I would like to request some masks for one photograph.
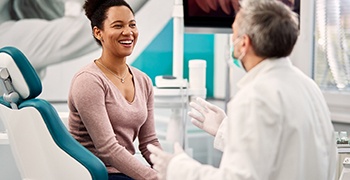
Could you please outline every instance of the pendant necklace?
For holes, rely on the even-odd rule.
[[[123,76],[121,77],[118,76],[112,71],[104,65],[98,60],[96,62],[98,63],[104,68],[117,78],[120,79],[121,83],[124,83],[125,81],[125,79],[127,75],[127,69],[125,72]]]

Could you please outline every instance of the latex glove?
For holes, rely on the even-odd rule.
[[[190,112],[188,114],[191,118],[192,116],[191,122],[196,126],[214,136],[216,136],[219,127],[222,121],[227,117],[225,111],[220,108],[217,106],[210,103],[199,97],[197,97],[195,102],[192,102],[189,104],[192,108]]]
[[[147,149],[151,152],[150,159],[153,164],[153,169],[154,169],[158,172],[157,176],[159,180],[165,180],[168,166],[172,158],[179,154],[184,153],[184,151],[180,145],[179,143],[175,143],[174,146],[174,154],[168,153],[157,147],[151,144],[149,144],[147,145]]]

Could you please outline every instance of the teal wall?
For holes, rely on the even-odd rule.
[[[140,55],[132,64],[135,68],[136,67],[144,72],[149,75],[152,80],[154,85],[155,77],[159,75],[172,75],[172,68],[173,46],[173,20],[170,20],[164,28],[158,35]],[[203,59],[207,61],[206,79],[207,97],[213,97],[214,91],[213,85],[214,73],[214,34],[184,34],[184,72],[183,77],[188,79],[188,61],[192,59]],[[142,36],[142,31],[139,35]]]

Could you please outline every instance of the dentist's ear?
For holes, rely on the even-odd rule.
[[[241,46],[241,50],[245,52],[247,52],[249,46],[250,48],[251,44],[251,40],[249,36],[245,34],[245,35],[242,36],[242,41],[240,42],[242,42]]]
[[[249,39],[249,36],[245,34],[245,35],[242,36],[242,46],[244,46],[248,43]]]

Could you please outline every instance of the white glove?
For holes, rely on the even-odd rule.
[[[191,118],[192,116],[191,122],[196,126],[214,136],[216,136],[219,127],[221,123],[226,117],[226,113],[220,108],[219,107],[212,104],[199,97],[197,97],[195,102],[192,102],[189,104],[192,108],[190,112],[188,114]]]
[[[184,151],[180,145],[179,143],[175,143],[174,146],[174,154],[172,154],[165,152],[159,148],[151,144],[149,144],[147,145],[147,149],[151,152],[150,159],[153,164],[153,168],[158,172],[157,176],[159,180],[165,180],[168,166],[172,158],[179,154],[184,153]]]

